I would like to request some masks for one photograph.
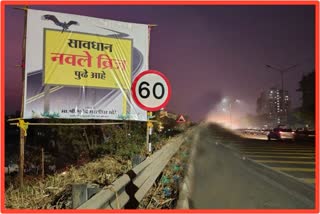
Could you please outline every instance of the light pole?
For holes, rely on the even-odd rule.
[[[285,69],[281,69],[270,65],[266,65],[267,68],[280,72],[281,80],[281,89],[283,92],[284,88],[284,81],[283,76],[284,78],[284,73],[285,73],[298,66],[298,64],[296,64],[294,65],[289,67]]]
[[[236,103],[240,103],[240,100],[238,99],[234,99],[236,100],[231,100],[229,104],[229,115],[230,127],[232,130],[232,112],[231,114],[232,110],[232,104]]]
[[[284,109],[284,73],[285,73],[298,66],[298,64],[293,65],[287,68],[283,69],[278,68],[267,64],[266,67],[273,70],[278,72],[280,73],[281,81],[281,101],[280,99],[281,103],[281,115],[283,115]]]
[[[230,101],[229,108],[229,117],[230,127],[232,130],[232,119],[231,115],[232,105]]]

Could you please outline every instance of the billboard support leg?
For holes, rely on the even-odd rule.
[[[20,149],[19,162],[20,160],[19,167],[19,175],[20,187],[23,187],[24,168],[24,158],[25,144],[25,140],[27,135],[27,131],[29,123],[25,123],[23,119],[19,119],[18,123],[16,124],[20,129]]]
[[[45,85],[44,92],[44,113],[49,113],[50,109],[49,97],[50,91],[50,87],[49,85]]]
[[[19,167],[19,174],[20,188],[24,187],[23,186],[24,166],[24,157],[25,143],[27,132],[28,124],[29,123],[25,124],[23,119],[20,119],[19,118],[19,122],[16,126],[20,127],[20,147],[19,162],[20,160]],[[28,6],[23,7],[24,13],[24,30],[23,34],[22,51],[22,61],[21,65],[22,71],[22,101],[21,108],[20,117],[23,118],[24,114],[25,90],[24,86],[25,88],[24,82],[26,77],[25,76],[25,61],[26,55],[25,57],[26,47],[26,36],[27,20],[27,16]]]
[[[20,160],[19,167],[19,174],[20,188],[24,187],[23,186],[24,169],[24,156],[25,140],[25,136],[23,128],[20,127],[20,149],[19,162]]]

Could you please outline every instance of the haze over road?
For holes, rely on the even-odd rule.
[[[261,209],[269,208],[306,209],[314,208],[314,185],[313,187],[315,166],[314,157],[314,144],[310,143],[289,143],[269,142],[265,140],[258,140],[242,138],[215,125],[202,125],[199,129],[196,148],[196,155],[194,159],[194,173],[191,197],[190,196],[191,207],[199,209],[229,209],[246,208],[250,209],[254,208]]]

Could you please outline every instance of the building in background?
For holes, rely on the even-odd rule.
[[[288,116],[290,109],[290,101],[288,91],[284,90],[282,94],[282,89],[274,88],[270,88],[270,89],[261,93],[259,98],[257,100],[257,114],[261,116],[263,119],[265,123],[268,127],[274,127],[281,124],[282,125],[287,125],[288,121]]]

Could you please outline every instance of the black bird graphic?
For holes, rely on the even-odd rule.
[[[79,23],[75,21],[69,21],[68,23],[64,22],[60,22],[54,15],[44,15],[42,18],[45,20],[49,20],[53,21],[56,25],[61,27],[63,28],[62,30],[62,34],[65,30],[69,30],[67,29],[72,25],[79,25]]]

